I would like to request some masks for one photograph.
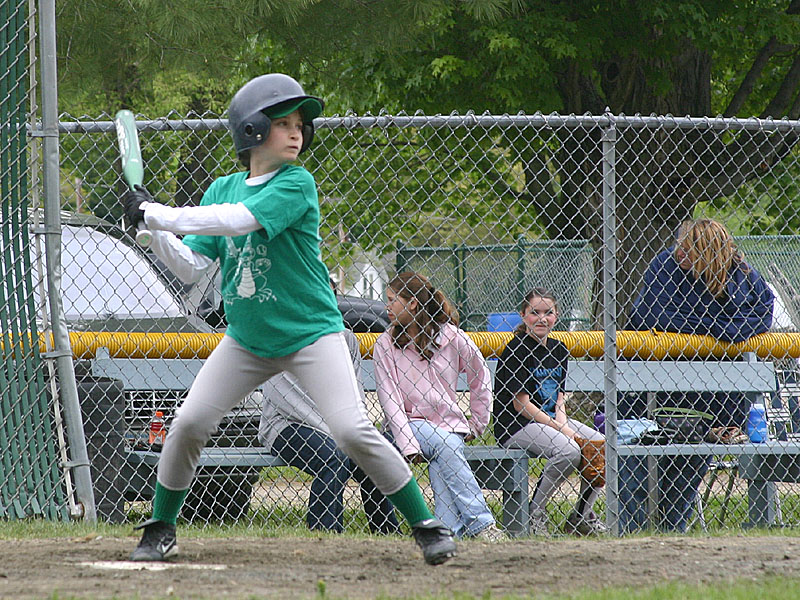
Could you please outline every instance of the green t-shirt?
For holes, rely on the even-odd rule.
[[[243,172],[216,179],[203,196],[201,205],[243,203],[265,228],[246,235],[233,237],[197,235],[186,235],[182,241],[193,250],[220,261],[224,307],[228,323],[227,334],[254,354],[265,357],[284,356],[302,348],[324,335],[343,330],[343,323],[335,297],[330,287],[328,270],[320,258],[319,209],[316,185],[312,175],[302,167],[287,164],[264,185],[246,186],[247,173]]]

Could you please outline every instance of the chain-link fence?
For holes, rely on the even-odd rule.
[[[426,460],[412,466],[436,513],[469,535],[492,516],[516,532],[592,532],[602,529],[598,514],[614,531],[712,529],[737,529],[752,525],[797,525],[800,521],[797,491],[800,415],[796,380],[799,268],[795,199],[798,122],[651,117],[446,115],[349,116],[317,119],[314,147],[299,161],[315,176],[320,191],[322,255],[338,288],[340,307],[361,341],[366,407],[375,424],[384,422],[386,367],[371,361],[374,341],[389,323],[384,304],[387,284],[402,270],[420,272],[455,305],[470,336],[486,359],[489,385],[475,369],[452,390],[427,383],[419,402],[441,407],[452,393],[459,408],[435,432],[458,433],[418,441]],[[61,298],[70,334],[99,517],[114,521],[137,520],[149,511],[161,441],[160,416],[167,430],[199,367],[220,339],[225,323],[214,271],[195,285],[183,285],[157,256],[136,246],[121,224],[118,147],[110,115],[90,121],[61,116]],[[370,485],[314,422],[313,403],[303,418],[270,410],[266,449],[258,434],[265,394],[277,406],[302,407],[302,392],[284,384],[257,390],[225,418],[208,445],[181,516],[197,522],[225,520],[256,525],[385,530],[394,526]],[[225,121],[216,115],[174,116],[139,122],[147,188],[158,201],[184,207],[197,204],[213,179],[237,170]],[[70,449],[55,406],[46,404],[54,426],[30,427],[16,417],[32,404],[6,391],[2,415],[5,432],[29,431],[52,451],[41,464],[66,466],[47,500],[61,508],[69,495]],[[20,193],[21,229],[2,238],[27,247],[4,272],[4,284],[20,281],[10,267],[30,260],[30,303],[49,296],[39,285],[48,266],[36,249],[33,205]],[[606,488],[594,488],[580,478],[578,447],[569,437],[596,438],[595,426],[608,437]],[[698,233],[675,235],[684,220],[704,217],[726,224],[755,273],[733,263],[720,270],[725,238]],[[526,449],[531,458],[525,485],[485,449]],[[747,417],[752,403],[766,405],[767,440],[750,442]],[[12,446],[5,463],[35,481],[44,478],[25,457],[38,455]],[[498,360],[521,318],[520,307],[546,325],[543,330],[527,315],[528,331]],[[722,296],[707,296],[705,273],[729,272]],[[23,502],[21,490],[5,487],[0,506]],[[557,315],[548,296],[525,297],[533,287],[547,288],[557,297]],[[46,372],[35,354],[29,359],[41,387],[45,390]],[[35,335],[36,319],[16,308],[10,318],[22,319]],[[552,325],[551,345],[529,345]],[[719,339],[663,334],[663,330],[712,335]],[[469,426],[479,437],[459,453]],[[432,362],[439,377],[457,365]],[[413,390],[406,389],[405,408],[414,415]],[[472,494],[470,503],[454,498],[454,490]],[[690,411],[658,416],[664,407]],[[699,269],[696,282],[681,265]],[[398,440],[398,422],[386,430]],[[452,459],[440,438],[453,444]]]

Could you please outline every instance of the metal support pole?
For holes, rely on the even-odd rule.
[[[603,293],[604,357],[604,399],[606,450],[606,497],[607,501],[606,520],[613,535],[620,535],[618,480],[617,429],[617,398],[616,363],[617,359],[616,320],[617,305],[616,300],[617,287],[616,283],[617,271],[616,248],[616,195],[615,164],[616,158],[615,147],[617,135],[613,116],[607,108],[605,115],[609,122],[602,135],[602,168],[603,182],[602,186],[603,214],[603,250],[602,271]]]
[[[45,246],[49,303],[55,350],[51,354],[56,363],[65,424],[71,451],[76,493],[78,504],[83,507],[83,516],[86,521],[96,522],[96,515],[90,467],[72,359],[72,353],[61,301],[61,233],[59,171],[60,165],[58,123],[56,62],[56,37],[55,0],[39,0],[39,28],[40,32],[43,150],[43,181],[45,216]]]

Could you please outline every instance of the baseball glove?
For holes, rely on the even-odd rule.
[[[605,484],[605,440],[590,440],[582,438],[576,436],[574,439],[581,449],[581,462],[579,467],[581,476],[593,487],[603,487]]]

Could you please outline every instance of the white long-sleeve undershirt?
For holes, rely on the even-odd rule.
[[[214,261],[208,257],[194,251],[186,245],[172,232],[160,230],[151,230],[152,240],[150,247],[155,254],[162,260],[176,277],[185,283],[196,283],[211,266]]]
[[[262,226],[248,209],[242,203],[232,204],[216,204],[204,206],[178,207],[172,207],[157,203],[143,203],[139,206],[145,211],[145,224],[150,231],[163,230],[178,234],[188,234],[230,236],[244,235],[262,228]]]

